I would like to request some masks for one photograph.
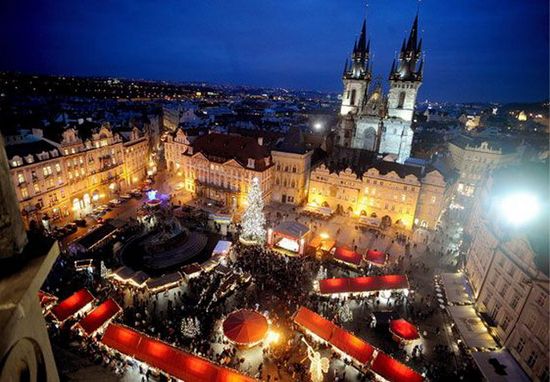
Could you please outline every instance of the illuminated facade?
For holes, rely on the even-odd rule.
[[[370,51],[370,41],[367,41],[365,22],[363,24],[359,39],[355,44],[349,65],[347,59],[343,73],[343,90],[339,124],[336,132],[335,143],[340,147],[361,149],[381,153],[394,155],[397,162],[402,163],[410,156],[413,136],[412,126],[414,109],[418,91],[422,83],[423,75],[422,40],[418,41],[418,15],[413,23],[408,39],[404,40],[398,57],[393,63],[389,78],[389,92],[385,97],[379,83],[373,91],[369,91],[372,74],[372,67]]]
[[[272,192],[273,162],[269,150],[263,145],[262,138],[258,139],[247,137],[214,133],[195,137],[188,137],[183,130],[178,129],[175,135],[170,135],[165,143],[165,156],[168,170],[180,177],[186,191],[191,192],[197,197],[217,202],[222,206],[234,210],[238,209],[246,205],[246,198],[252,177],[258,177],[264,202],[270,202]]]
[[[419,168],[388,162],[382,162],[377,165],[370,166],[360,177],[349,168],[339,172],[331,171],[324,164],[311,171],[308,199],[309,205],[327,207],[337,212],[358,216],[376,217],[411,231],[414,226],[432,229],[436,228],[445,198],[446,183],[442,175],[436,170],[432,170],[425,173]]]
[[[275,167],[274,174],[274,182],[272,200],[276,202],[298,205],[301,205],[307,198],[307,193],[309,186],[309,182],[312,151],[294,152],[289,152],[273,150],[272,155]]]
[[[134,128],[125,142],[120,135],[113,132],[108,124],[104,124],[83,141],[75,128],[68,128],[63,131],[61,142],[57,143],[41,136],[34,136],[26,142],[6,146],[10,167],[10,173],[16,192],[22,214],[28,221],[45,215],[54,216],[68,216],[72,210],[75,218],[80,218],[91,211],[95,203],[104,203],[123,191],[136,186],[145,179],[149,146],[147,137],[142,136],[138,129]]]
[[[478,186],[486,177],[491,170],[504,165],[516,162],[520,157],[520,151],[517,147],[517,144],[510,145],[476,138],[472,138],[465,136],[461,136],[447,144],[451,157],[452,165],[459,175],[458,181],[456,182],[457,192],[467,196],[471,196],[475,193]]]
[[[501,215],[506,213],[498,203],[494,203],[496,192],[501,192],[503,183],[494,186],[492,175],[476,197],[472,213],[466,231],[472,238],[465,265],[465,269],[474,293],[476,309],[490,319],[488,323],[492,328],[492,334],[496,336],[501,344],[506,347],[533,381],[547,381],[549,376],[548,364],[549,328],[549,291],[550,281],[548,277],[548,225],[539,220],[525,227],[512,227],[510,222]],[[526,186],[526,178],[534,178],[533,173],[529,173],[523,178],[520,173],[515,173],[504,182],[506,188],[513,188],[509,181],[515,180],[521,185]],[[538,188],[531,184],[526,187],[531,192]],[[548,170],[543,166],[543,173]]]

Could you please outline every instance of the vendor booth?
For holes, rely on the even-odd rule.
[[[404,319],[398,319],[390,321],[389,330],[393,337],[395,339],[399,342],[408,342],[416,340],[420,338],[418,331],[416,326]]]
[[[112,299],[109,299],[104,302],[95,308],[84,318],[77,323],[77,327],[83,331],[85,335],[89,336],[94,334],[98,330],[105,326],[121,312],[122,310],[118,304]]]
[[[330,295],[350,294],[367,295],[371,293],[387,291],[388,292],[393,292],[400,291],[404,292],[409,290],[409,283],[406,275],[385,275],[383,276],[370,276],[351,278],[332,278],[319,280],[318,290],[319,294]]]
[[[226,338],[236,345],[252,347],[261,342],[266,336],[269,326],[268,322],[265,316],[255,311],[246,309],[241,309],[229,314],[223,322],[223,332]]]
[[[333,254],[333,259],[338,262],[342,264],[356,268],[360,266],[362,262],[362,256],[358,253],[350,249],[343,247],[336,247]]]
[[[91,306],[95,298],[86,288],[81,289],[52,308],[50,312],[55,319],[56,320],[62,323],[69,318],[74,316],[89,309]]]
[[[307,242],[309,234],[309,228],[305,225],[295,221],[284,221],[274,228],[268,229],[268,245],[277,250],[279,250],[288,255],[303,255],[305,250],[305,246]]]
[[[376,250],[369,249],[366,254],[365,259],[369,264],[381,267],[385,266],[387,261],[387,255],[385,252]]]
[[[294,317],[294,322],[316,341],[327,344],[335,351],[350,359],[361,371],[370,370],[377,374],[377,377],[390,382],[419,382],[423,381],[423,377],[417,372],[386,354],[360,338],[336,325],[332,322],[305,307],[300,307]]]
[[[325,254],[330,252],[336,245],[336,241],[328,236],[328,234],[320,234],[312,239],[308,245],[316,253],[320,252],[321,254]]]

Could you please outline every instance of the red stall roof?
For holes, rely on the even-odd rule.
[[[366,257],[367,261],[381,266],[385,265],[386,261],[386,253],[382,251],[374,250],[367,250]]]
[[[38,291],[38,296],[41,306],[44,307],[51,304],[55,303],[57,301],[57,297],[47,292],[45,292],[41,290]]]
[[[401,339],[409,341],[414,340],[419,338],[419,334],[417,329],[415,326],[404,319],[399,319],[390,321],[390,332]]]
[[[319,289],[321,294],[351,293],[370,292],[389,290],[408,289],[409,285],[408,280],[406,275],[385,275],[383,276],[374,276],[351,278],[338,278],[324,279],[319,281]]]
[[[209,361],[176,348],[158,340],[149,337],[136,331],[126,327],[118,325],[110,324],[107,328],[102,340],[103,344],[118,351],[148,364],[186,382],[253,382],[257,380],[230,369],[219,366]]]
[[[112,299],[109,299],[104,302],[91,311],[85,318],[81,320],[78,324],[84,331],[87,335],[91,335],[101,327],[108,321],[115,317],[121,310],[120,306]]]
[[[247,344],[254,343],[263,340],[269,328],[267,319],[261,314],[255,311],[246,309],[242,309],[231,313],[227,317],[223,322],[223,331],[225,336],[233,342],[241,344]]]
[[[295,322],[350,356],[362,364],[366,365],[371,360],[374,350],[372,346],[366,342],[334,324],[312,311],[301,306],[294,318]]]
[[[51,311],[55,318],[60,321],[64,321],[78,312],[82,309],[88,304],[94,300],[93,296],[87,289],[83,288],[72,295],[57,305],[52,308]]]
[[[334,324],[328,320],[312,311],[304,307],[300,307],[294,318],[294,322],[308,330],[324,340],[328,342],[331,337],[334,329]]]
[[[390,382],[422,382],[424,377],[405,365],[382,352],[379,351],[370,369]]]
[[[337,247],[333,257],[337,260],[357,266],[359,266],[360,265],[362,260],[362,256],[358,253],[350,249],[348,249],[344,247]]]

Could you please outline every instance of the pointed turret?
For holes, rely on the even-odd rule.
[[[412,26],[407,43],[407,50],[409,51],[413,51],[417,49],[417,44],[418,24],[418,13],[417,13]]]
[[[417,13],[413,22],[408,39],[404,39],[401,48],[398,58],[398,61],[393,64],[389,79],[406,81],[415,80],[419,80],[420,71],[418,70],[417,65],[422,55],[421,48],[422,50],[422,39],[418,40],[418,13]]]
[[[344,69],[343,72],[343,76],[345,76],[347,74],[348,70],[348,58],[346,58],[345,63]]]
[[[363,22],[361,31],[357,47],[360,53],[365,53],[366,51],[366,20],[363,21]]]

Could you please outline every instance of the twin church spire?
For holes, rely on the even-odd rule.
[[[418,43],[418,12],[412,26],[408,39],[404,39],[398,59],[393,62],[390,74],[390,80],[413,81],[421,81],[423,69],[422,46],[422,38]],[[358,41],[356,38],[351,56],[351,60],[346,59],[343,73],[343,79],[355,79],[370,80],[372,73],[372,65],[370,61],[370,39],[367,39],[366,26],[366,21],[364,19]]]

